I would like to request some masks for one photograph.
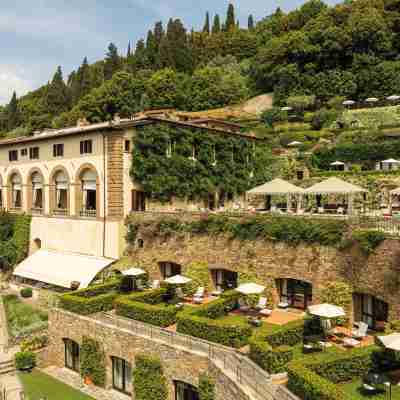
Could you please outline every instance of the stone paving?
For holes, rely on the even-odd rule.
[[[79,374],[75,373],[69,369],[52,366],[46,368],[41,371],[47,374],[52,377],[92,397],[97,400],[127,400],[131,399],[131,397],[114,390],[107,390],[97,387],[93,385],[85,385]]]

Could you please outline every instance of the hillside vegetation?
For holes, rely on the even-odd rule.
[[[107,120],[118,112],[122,117],[147,108],[175,108],[188,111],[212,109],[239,104],[254,95],[273,92],[275,105],[284,105],[289,96],[314,95],[318,105],[324,105],[331,97],[340,96],[360,100],[373,96],[381,98],[400,92],[399,64],[400,0],[366,0],[348,1],[331,7],[318,0],[309,0],[296,10],[286,13],[278,9],[270,16],[249,16],[248,27],[237,26],[234,6],[229,5],[225,19],[207,14],[203,29],[188,31],[179,19],[170,19],[166,27],[158,21],[144,39],[138,41],[134,50],[129,47],[126,55],[122,56],[114,44],[109,44],[105,59],[89,65],[86,57],[78,69],[70,74],[65,83],[60,66],[49,83],[21,98],[14,94],[9,104],[0,109],[0,131],[18,135],[31,130],[75,124],[78,117],[85,117],[90,121]]]

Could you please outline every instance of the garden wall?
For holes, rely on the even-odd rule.
[[[328,282],[341,281],[347,282],[352,286],[353,292],[369,294],[389,303],[389,318],[400,319],[400,241],[393,239],[384,240],[370,256],[363,255],[353,249],[341,250],[331,246],[311,245],[301,244],[294,246],[285,243],[260,240],[232,240],[222,235],[179,234],[161,237],[145,237],[143,249],[134,246],[129,249],[131,262],[144,268],[149,272],[151,279],[161,279],[159,262],[172,262],[182,265],[184,274],[192,264],[201,264],[206,269],[224,269],[238,272],[239,276],[251,276],[256,278],[258,282],[270,287],[275,287],[275,279],[289,278],[307,281],[313,285],[313,303],[318,302],[321,291]],[[273,298],[277,302],[277,292],[275,288]],[[151,219],[151,215],[142,217]],[[141,238],[139,230],[137,237]]]

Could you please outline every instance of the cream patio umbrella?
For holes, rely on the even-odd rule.
[[[348,211],[350,215],[353,213],[353,202],[355,194],[365,193],[368,191],[363,188],[340,179],[336,177],[331,177],[304,190],[304,194],[325,195],[329,195],[333,194],[344,195],[348,197]]]
[[[301,207],[302,196],[305,190],[284,180],[279,178],[277,178],[264,184],[256,187],[246,192],[246,198],[253,196],[267,196],[269,204],[271,200],[271,196],[286,196],[287,202],[287,206],[289,206],[291,196],[296,195],[298,198],[298,209],[302,208]]]
[[[377,338],[379,341],[385,348],[396,351],[400,351],[400,333],[394,333],[389,335],[383,336],[378,336]]]
[[[308,307],[308,313],[312,315],[316,316],[320,318],[322,327],[326,335],[331,326],[330,320],[336,318],[345,317],[345,312],[343,308],[332,304],[326,303],[314,305]]]
[[[131,276],[135,277],[143,275],[147,272],[142,269],[138,268],[131,268],[127,270],[120,272],[125,276]]]
[[[165,282],[172,285],[184,285],[191,282],[193,280],[189,278],[182,275],[175,275],[173,276],[168,278],[163,282]]]
[[[245,283],[236,288],[235,290],[245,295],[255,295],[263,293],[265,289],[265,287],[261,285],[254,283]]]

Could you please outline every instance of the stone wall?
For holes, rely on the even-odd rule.
[[[188,235],[166,238],[155,238],[144,234],[144,248],[130,248],[130,256],[133,264],[139,265],[149,271],[152,279],[161,279],[159,262],[172,262],[182,266],[183,272],[194,263],[202,263],[211,270],[219,268],[255,276],[258,282],[273,288],[275,302],[277,301],[276,280],[282,278],[289,278],[310,282],[313,286],[313,302],[318,303],[321,291],[328,282],[345,281],[351,285],[354,293],[370,294],[389,303],[389,318],[400,319],[400,296],[397,281],[399,273],[395,268],[400,269],[400,242],[394,239],[386,240],[374,253],[367,257],[350,250],[342,251],[335,248],[316,245],[305,245],[293,246],[280,242],[231,240],[223,236]]]
[[[230,378],[224,376],[223,372],[216,367],[211,368],[208,359],[193,352],[185,351],[176,347],[168,346],[157,341],[145,338],[124,330],[116,328],[87,317],[83,317],[59,310],[52,310],[49,316],[49,332],[50,344],[46,351],[41,357],[40,365],[43,367],[52,365],[61,368],[65,365],[64,343],[63,339],[71,339],[81,345],[83,336],[90,337],[101,343],[105,351],[107,372],[106,383],[108,389],[112,387],[112,356],[124,359],[134,366],[136,356],[144,354],[156,356],[161,359],[169,390],[169,400],[175,400],[174,385],[175,380],[186,382],[194,386],[198,385],[199,375],[207,371],[216,379],[216,386],[217,400],[251,400]]]

